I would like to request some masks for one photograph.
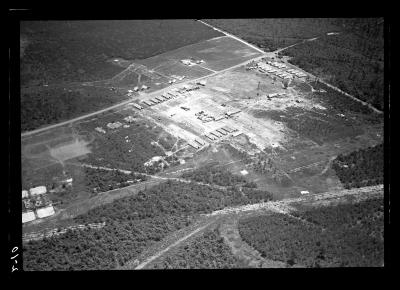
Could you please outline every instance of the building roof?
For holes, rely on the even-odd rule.
[[[55,213],[54,209],[52,205],[49,206],[37,209],[36,212],[38,217],[41,218],[42,218],[53,215]]]
[[[47,192],[47,190],[45,186],[37,186],[39,187],[31,188],[29,191],[31,196],[32,195],[38,195],[43,194]]]
[[[25,223],[36,219],[36,217],[33,211],[28,211],[23,213],[22,214],[22,223]]]
[[[28,191],[26,190],[22,190],[22,198],[27,198],[28,196]]]

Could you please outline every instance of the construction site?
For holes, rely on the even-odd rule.
[[[144,116],[151,117],[158,124],[171,134],[184,140],[193,148],[200,149],[209,144],[236,137],[241,134],[248,136],[250,140],[261,151],[269,147],[277,148],[285,142],[285,128],[281,123],[271,120],[255,118],[252,114],[252,109],[276,109],[283,110],[287,107],[292,106],[311,108],[315,105],[303,97],[285,82],[288,77],[294,82],[302,82],[305,78],[305,74],[301,72],[290,70],[285,64],[269,61],[264,57],[260,62],[251,62],[247,65],[196,82],[192,82],[166,90],[162,93],[148,97],[142,97],[135,102],[129,103],[131,107],[141,112]],[[249,72],[247,68],[258,67],[259,71]],[[285,68],[291,72],[282,73],[277,70]],[[270,70],[264,66],[268,66],[280,68]],[[274,80],[273,75],[277,75],[280,79]]]
[[[340,113],[330,106],[324,98],[326,90],[316,88],[315,77],[279,58],[274,52],[266,53],[232,37],[222,36],[142,60],[140,64],[131,63],[124,71],[111,79],[101,82],[127,92],[129,98],[124,104],[105,114],[89,120],[76,122],[79,133],[76,137],[72,126],[54,129],[47,139],[39,136],[23,142],[23,151],[31,164],[27,167],[45,168],[56,161],[64,167],[64,162],[75,164],[82,163],[86,157],[102,151],[96,162],[108,170],[113,170],[114,153],[104,150],[105,145],[113,143],[112,148],[118,147],[118,155],[124,160],[114,169],[133,171],[128,165],[148,151],[145,159],[135,168],[142,168],[151,173],[153,169],[164,175],[197,167],[211,160],[234,164],[228,169],[238,174],[244,172],[249,180],[254,180],[262,187],[267,187],[278,198],[301,196],[304,192],[315,193],[341,188],[340,182],[331,171],[329,177],[321,174],[327,172],[332,158],[338,154],[368,145],[379,144],[381,127],[360,125],[358,114]],[[255,163],[264,162],[267,157],[269,169],[258,172],[254,169]],[[330,142],[320,142],[321,129],[327,128],[327,133],[333,136]],[[60,142],[53,136],[68,137],[69,142],[57,147],[50,144]],[[169,136],[168,146],[161,145],[159,136]],[[143,144],[133,142],[138,134],[142,134]],[[241,161],[235,154],[252,159],[250,163]],[[92,144],[102,140],[97,147]],[[232,149],[226,150],[227,144]]]

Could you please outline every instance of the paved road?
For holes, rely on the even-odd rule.
[[[56,128],[62,126],[97,115],[122,106],[134,101],[134,99],[129,99],[109,107],[90,113],[81,116],[59,123],[51,125],[31,131],[25,132],[21,134],[21,137],[25,137]],[[263,55],[250,59],[233,66],[210,74],[205,76],[194,79],[192,79],[173,85],[167,87],[147,94],[143,94],[142,97],[146,98],[156,96],[154,95],[159,95],[174,88],[181,87],[181,86],[190,82],[196,82],[203,79],[231,70],[244,65],[252,61],[260,59],[266,56],[264,51]]]

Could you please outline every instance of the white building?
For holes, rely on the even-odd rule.
[[[301,195],[305,195],[309,194],[309,191],[301,191],[300,193]]]
[[[33,211],[26,211],[28,212],[23,212],[22,215],[22,223],[25,223],[36,219],[36,217]]]
[[[144,108],[143,107],[135,103],[133,103],[133,106],[138,109],[140,110]]]
[[[42,218],[50,216],[54,214],[56,214],[55,213],[54,209],[52,205],[49,205],[49,206],[37,209],[36,211],[38,218]]]
[[[134,88],[134,91],[138,91],[139,89],[138,85],[137,87],[136,85]]]
[[[193,66],[195,63],[194,64],[191,60],[187,59],[184,59],[180,61],[185,65],[189,66]]]
[[[37,186],[39,187],[31,188],[29,191],[30,195],[32,196],[36,195],[45,194],[47,191],[45,186]]]

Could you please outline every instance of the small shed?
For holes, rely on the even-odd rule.
[[[33,211],[26,211],[28,212],[23,212],[22,215],[22,223],[25,223],[36,219],[36,217]]]
[[[38,209],[36,211],[38,218],[42,218],[50,216],[54,214],[55,214],[55,213],[54,209],[52,205],[49,205],[49,206]]]

